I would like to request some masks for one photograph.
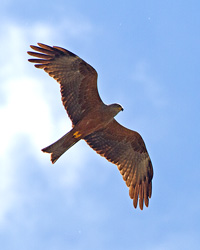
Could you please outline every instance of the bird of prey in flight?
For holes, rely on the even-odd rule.
[[[153,169],[151,161],[144,142],[140,134],[125,127],[118,123],[114,118],[119,112],[123,110],[122,106],[118,104],[114,104],[108,105],[104,104],[99,95],[97,88],[97,73],[94,68],[79,57],[68,50],[55,46],[52,47],[38,42],[38,46],[29,46],[37,52],[29,51],[28,54],[36,58],[29,59],[30,62],[35,63],[35,68],[43,69],[60,84],[60,89],[62,98],[62,102],[72,122],[72,129],[61,138],[54,143],[42,150],[43,152],[50,153],[52,163],[56,162],[60,156],[81,139],[85,140],[89,146],[102,156],[112,163],[116,164],[126,184],[129,188],[129,195],[136,209],[139,197],[139,206],[142,211],[144,202],[147,207],[152,193],[152,187]]]

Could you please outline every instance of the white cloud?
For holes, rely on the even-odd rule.
[[[64,111],[60,102],[59,86],[55,82],[54,86],[48,84],[52,80],[43,72],[44,76],[27,61],[28,57],[26,53],[30,41],[51,41],[56,29],[57,37],[59,33],[58,27],[51,27],[45,24],[37,24],[30,27],[24,27],[8,22],[6,26],[0,28],[2,34],[4,34],[0,42],[0,47],[1,59],[0,63],[1,67],[0,78],[1,83],[0,88],[0,96],[2,97],[0,103],[0,115],[1,119],[0,130],[0,160],[1,164],[0,171],[0,198],[1,202],[0,211],[0,222],[4,221],[5,215],[14,205],[20,198],[17,186],[23,184],[20,174],[19,169],[14,166],[19,165],[24,153],[29,152],[38,161],[45,165],[41,171],[47,172],[47,164],[50,164],[49,157],[41,157],[41,146],[48,146],[44,143],[51,143],[59,138],[70,129],[71,123]],[[79,152],[80,158],[76,158],[76,150],[80,147],[75,147],[71,152],[71,163],[73,160],[73,168],[58,168],[56,175],[59,180],[57,185],[65,185],[75,187],[79,179],[80,171],[80,167],[86,159],[83,151]],[[21,142],[19,138],[26,138],[31,148],[27,149],[25,147],[24,152],[20,152],[18,147]],[[52,111],[58,110],[58,113],[62,108],[62,115],[57,114],[56,121]],[[83,29],[89,30],[88,26],[83,26],[78,29],[76,36]],[[57,88],[57,97],[54,92]],[[61,135],[59,131],[65,131]],[[69,20],[67,25],[70,26]],[[29,68],[32,67],[32,72]]]

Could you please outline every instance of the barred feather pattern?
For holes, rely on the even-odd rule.
[[[129,195],[133,202],[134,207],[136,208],[138,203],[138,197],[139,199],[139,206],[142,211],[144,202],[147,207],[149,203],[149,198],[151,198],[152,192],[152,185],[153,171],[152,164],[147,151],[143,140],[139,134],[135,131],[129,130],[122,126],[114,119],[106,128],[95,132],[89,135],[84,138],[89,145],[91,147],[99,154],[104,157],[109,161],[116,164],[126,184],[129,188]]]
[[[31,45],[30,47],[37,52],[30,51],[27,53],[37,59],[29,59],[30,62],[35,63],[35,68],[43,69],[60,84],[62,100],[64,106],[69,116],[72,121],[73,125],[76,125],[92,107],[102,105],[103,103],[98,93],[97,86],[97,73],[95,69],[79,57],[71,52],[65,49],[59,47],[53,46],[53,47],[39,43],[37,44],[40,46],[35,46]]]

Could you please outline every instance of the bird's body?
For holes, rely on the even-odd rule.
[[[65,136],[61,138],[57,141],[49,146],[41,150],[44,152],[50,153],[51,155],[51,159],[52,163],[55,163],[62,154],[81,139],[83,139],[87,136],[93,133],[102,129],[113,120],[113,118],[122,108],[121,106],[117,104],[112,104],[115,106],[107,105],[104,104],[101,106],[96,110],[96,109],[92,110],[81,120],[72,128],[72,130],[68,132]],[[112,112],[106,112],[106,115],[104,115],[106,109],[112,109]],[[99,116],[96,116],[96,112],[98,112]]]
[[[60,83],[61,89],[62,101],[72,122],[72,129],[59,140],[42,150],[44,152],[50,153],[52,163],[55,163],[60,156],[72,146],[80,140],[83,139],[98,153],[103,156],[108,160],[117,165],[129,189],[129,194],[136,209],[139,195],[139,204],[141,209],[143,209],[143,201],[147,207],[151,196],[153,172],[152,164],[142,137],[136,132],[126,128],[119,124],[114,118],[123,108],[118,104],[107,105],[102,102],[97,89],[97,74],[96,70],[80,58],[71,52],[62,48],[56,46],[52,47],[39,43],[39,47],[35,46],[30,47],[38,52],[27,52],[30,55],[38,58],[36,59],[29,59],[30,62],[36,63],[35,67],[44,69],[46,72]]]
[[[102,106],[98,107],[98,109],[91,109],[91,111],[80,121],[79,121],[75,127],[76,127],[77,131],[79,131],[81,135],[81,139],[83,139],[88,135],[105,127],[113,120],[114,116],[116,116],[122,109],[123,108],[119,105],[118,104],[108,105],[103,104]],[[98,111],[98,116],[96,115],[97,113]]]

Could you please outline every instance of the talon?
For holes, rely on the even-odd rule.
[[[73,134],[74,138],[79,138],[81,135],[82,134],[78,131],[77,131]]]

